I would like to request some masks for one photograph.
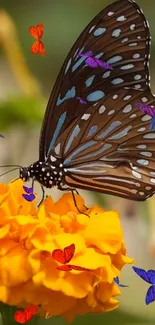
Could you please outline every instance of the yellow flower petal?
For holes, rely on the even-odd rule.
[[[36,207],[36,201],[30,202],[26,201],[22,196],[23,191],[23,181],[19,180],[6,186],[0,183],[0,296],[0,302],[24,308],[30,304],[39,306],[38,312],[42,317],[47,315],[52,316],[63,315],[68,321],[72,321],[76,315],[82,315],[88,313],[99,313],[112,310],[118,307],[119,303],[114,297],[119,296],[120,290],[114,282],[114,278],[120,275],[122,267],[127,264],[133,263],[133,259],[126,256],[126,249],[118,213],[114,211],[105,212],[102,208],[96,206],[88,210],[85,209],[83,198],[76,194],[76,202],[79,209],[82,213],[78,213],[77,208],[75,207],[72,195],[68,193],[62,196],[62,198],[55,203],[50,197],[46,198],[38,209]],[[61,264],[64,263],[66,267],[70,267],[70,271],[62,271],[57,268],[65,266]],[[75,246],[75,251],[70,252],[69,248],[73,243]]]

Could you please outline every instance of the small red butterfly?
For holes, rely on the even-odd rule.
[[[31,53],[34,54],[38,53],[39,54],[42,56],[45,56],[46,52],[45,54],[45,48],[43,42],[39,39],[41,39],[43,35],[44,27],[42,23],[38,24],[35,28],[35,26],[31,26],[29,29],[29,31],[30,35],[36,39],[36,40],[31,47]]]
[[[75,250],[75,246],[76,245],[72,244],[71,245],[64,248],[64,250],[59,249],[55,249],[52,253],[52,255],[53,259],[54,259],[58,262],[62,264],[66,264],[66,263],[70,262],[70,261],[72,258],[74,254]]]
[[[14,316],[14,320],[19,323],[22,324],[24,324],[30,320],[36,313],[38,309],[38,306],[32,305],[29,306],[22,311],[20,310],[15,312]]]

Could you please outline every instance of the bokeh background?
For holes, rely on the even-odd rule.
[[[39,134],[43,116],[50,93],[60,68],[71,46],[85,26],[99,11],[112,2],[107,0],[28,0],[24,1],[18,0],[0,0],[0,132],[6,137],[0,140],[0,164],[20,164],[25,166],[38,159]],[[155,199],[150,199],[145,203],[137,203],[109,196],[84,192],[87,204],[94,202],[101,204],[106,209],[116,209],[120,212],[121,220],[129,255],[135,258],[137,266],[147,269],[155,269],[155,215],[154,211]],[[148,286],[132,272],[131,267],[126,267],[123,272],[121,282],[129,285],[129,288],[123,288],[120,300],[120,308],[116,311],[101,315],[93,316],[78,317],[72,324],[101,324],[112,325],[117,323],[122,324],[155,324],[155,304],[146,307],[144,300]],[[150,65],[151,71],[151,84],[153,92],[155,92],[155,22],[154,18],[155,6],[155,0],[136,0],[149,20],[152,38],[151,59]],[[39,24],[42,21],[45,29],[43,39],[46,49],[46,56],[42,57],[38,55],[33,56],[29,51],[33,40],[28,31],[29,26]],[[55,325],[64,325],[65,321],[59,318],[45,320]],[[1,182],[10,180],[18,176],[18,172],[1,177]],[[51,194],[56,198],[61,194],[54,189]],[[0,175],[5,170],[0,168]],[[39,188],[36,184],[36,189],[39,193]],[[45,324],[42,319],[39,324]]]

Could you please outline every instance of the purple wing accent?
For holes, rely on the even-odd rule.
[[[155,117],[155,107],[153,108],[145,104],[137,103],[136,102],[136,106],[139,108],[145,113],[153,117]]]
[[[82,97],[77,97],[77,98],[81,104],[86,104],[88,103],[81,98]]]
[[[85,62],[89,67],[96,68],[98,67],[98,63],[97,63],[95,58],[89,57],[85,60]]]
[[[155,286],[152,286],[148,289],[145,300],[146,305],[148,305],[153,302],[155,301]]]
[[[95,58],[95,60],[98,64],[100,67],[110,70],[113,70],[113,67],[105,62],[102,61],[102,60]]]
[[[152,281],[153,278],[154,280],[155,276],[155,271],[151,270],[148,271],[148,272],[143,269],[135,267],[132,267],[136,274],[145,281],[151,284],[153,284]]]
[[[33,188],[29,188],[25,186],[23,186],[23,190],[24,189],[26,193],[30,194],[33,193]]]
[[[4,138],[5,137],[1,134],[0,133],[0,138]]]
[[[31,202],[35,199],[35,195],[33,194],[27,195],[29,194],[22,194],[23,198],[24,198],[28,201]]]
[[[151,131],[155,130],[155,117],[152,117],[152,119],[150,123],[150,129]]]
[[[129,287],[126,285],[120,284],[119,281],[119,277],[115,277],[114,280],[115,283],[120,287]]]
[[[93,55],[92,51],[89,51],[84,53],[80,53],[76,56],[83,57],[91,57]]]

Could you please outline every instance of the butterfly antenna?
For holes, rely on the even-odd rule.
[[[0,173],[0,177],[1,177],[15,170],[19,169],[19,167],[15,167],[17,168],[14,168],[1,174]]]
[[[3,168],[11,167],[15,167],[20,169],[21,168],[23,167],[19,165],[3,165],[1,166],[0,167],[0,168],[5,167]]]
[[[12,183],[18,180],[19,179],[21,178],[19,177],[17,178],[16,178],[10,182]]]

